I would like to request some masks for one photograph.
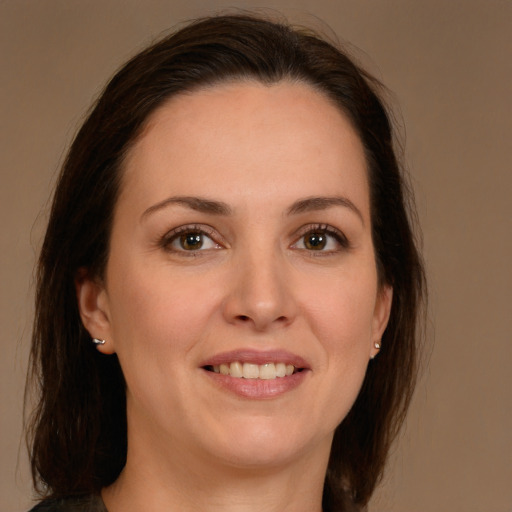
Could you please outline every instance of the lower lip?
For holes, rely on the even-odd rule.
[[[217,386],[241,397],[253,399],[269,399],[280,396],[296,388],[307,378],[308,370],[304,370],[285,377],[280,377],[273,379],[250,379],[231,377],[231,376],[204,370],[208,377],[212,379]]]

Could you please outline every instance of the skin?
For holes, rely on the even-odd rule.
[[[267,510],[318,511],[333,432],[355,401],[368,365],[388,321],[393,290],[379,286],[373,247],[366,164],[361,143],[347,118],[320,93],[303,84],[284,82],[269,87],[252,81],[220,85],[172,98],[155,112],[127,158],[121,192],[115,212],[109,258],[103,283],[91,276],[76,283],[82,319],[91,336],[108,340],[99,350],[118,355],[127,382],[128,460],[120,478],[102,494],[109,511],[162,510],[246,511]],[[240,396],[217,385],[200,365],[220,353],[238,349],[287,351],[302,357],[309,366],[299,385],[273,398],[255,399]],[[188,225],[193,232],[206,231],[201,249],[184,250],[173,230]],[[230,212],[198,211],[191,202],[165,202],[171,197],[195,197],[223,203]],[[322,249],[310,249],[311,232],[320,233],[327,242]],[[310,197],[339,199],[311,203]]]

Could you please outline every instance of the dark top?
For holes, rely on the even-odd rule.
[[[108,512],[100,496],[87,496],[77,498],[77,497],[54,500],[46,500],[40,503],[30,510],[29,512]]]

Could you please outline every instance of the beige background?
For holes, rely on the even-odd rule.
[[[8,512],[24,511],[29,504],[30,491],[25,452],[20,442],[24,373],[26,366],[32,301],[31,272],[46,218],[46,202],[65,149],[90,103],[112,72],[128,57],[176,22],[234,5],[240,7],[271,6],[304,23],[319,25],[314,16],[327,20],[337,34],[360,48],[357,56],[391,88],[400,106],[406,129],[406,161],[412,173],[424,235],[431,294],[429,321],[430,364],[419,385],[405,433],[401,436],[384,481],[370,508],[371,512],[512,512],[512,413],[511,266],[512,258],[510,197],[512,190],[511,154],[512,2],[495,0],[358,0],[270,0],[252,1],[148,0],[0,0],[0,110],[1,208],[0,407],[0,510]]]

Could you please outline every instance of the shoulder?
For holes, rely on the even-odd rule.
[[[29,512],[108,512],[103,503],[101,497],[97,496],[87,496],[85,497],[74,497],[58,499],[46,500],[43,501],[31,509]]]

